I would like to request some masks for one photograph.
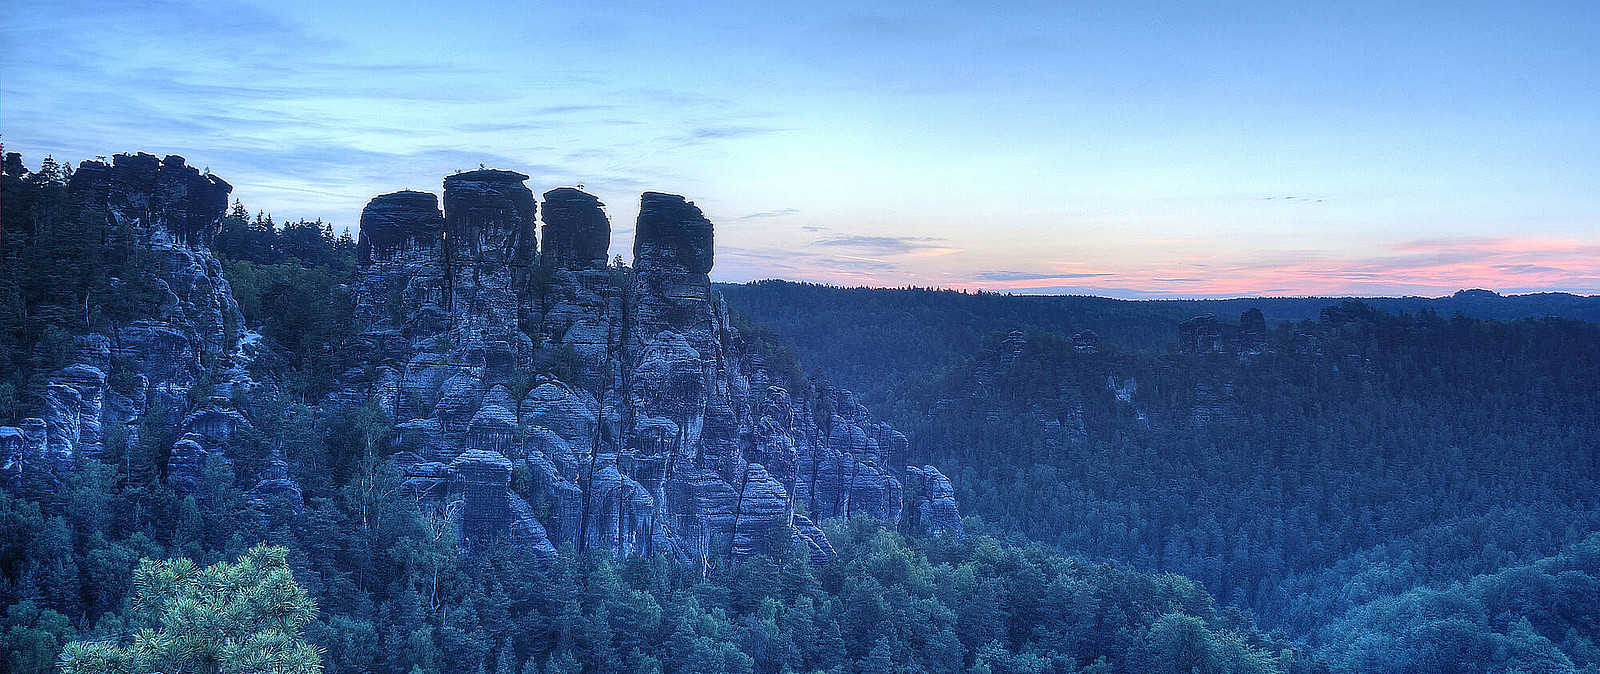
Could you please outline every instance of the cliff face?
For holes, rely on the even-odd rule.
[[[220,264],[208,248],[220,229],[231,186],[216,176],[203,174],[176,155],[164,157],[118,154],[109,162],[85,161],[72,176],[68,190],[79,203],[81,215],[127,235],[145,256],[144,278],[118,281],[153,284],[161,298],[159,310],[78,338],[70,364],[49,376],[37,418],[24,419],[17,428],[0,428],[5,477],[11,480],[32,469],[48,478],[99,454],[114,428],[128,444],[140,442],[140,424],[158,410],[163,423],[144,426],[175,439],[164,479],[180,492],[191,491],[208,461],[227,461],[225,446],[247,422],[230,400],[234,388],[255,386],[244,369],[252,357],[253,335],[242,329],[242,318]],[[251,495],[298,507],[300,493],[277,462],[255,481],[264,489]]]
[[[801,540],[819,561],[832,551],[813,518],[863,514],[932,531],[959,533],[961,524],[947,480],[931,466],[907,466],[905,436],[878,422],[844,390],[805,391],[775,375],[732,327],[707,278],[714,262],[713,225],[694,204],[679,196],[650,192],[642,195],[632,269],[605,265],[610,226],[600,201],[578,189],[562,188],[545,193],[542,253],[535,257],[534,204],[518,173],[479,170],[446,178],[442,215],[431,195],[403,192],[375,197],[362,216],[357,292],[364,337],[372,344],[378,378],[350,392],[374,395],[398,423],[397,451],[412,490],[440,505],[459,500],[463,534],[468,544],[502,536],[551,556],[561,542],[627,554],[667,553],[689,564],[756,554],[776,540]],[[906,504],[908,485],[917,500]]]

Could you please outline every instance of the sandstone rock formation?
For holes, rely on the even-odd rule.
[[[1241,313],[1239,325],[1234,325],[1222,322],[1212,313],[1203,314],[1182,322],[1178,327],[1179,335],[1179,352],[1186,354],[1238,354],[1242,357],[1259,354],[1267,349],[1267,328],[1264,316],[1258,308],[1251,308]],[[1329,309],[1324,309],[1324,320]]]
[[[1071,339],[1071,343],[1074,350],[1081,353],[1090,354],[1095,354],[1099,352],[1101,341],[1100,335],[1092,330],[1083,330],[1073,335]]]
[[[602,204],[596,197],[574,188],[564,187],[544,192],[543,239],[540,260],[543,265],[550,268],[585,268],[606,264],[610,242],[610,226]]]
[[[610,226],[600,200],[573,187],[546,191],[542,209],[533,203],[519,173],[485,170],[447,177],[442,215],[431,195],[403,192],[375,197],[363,213],[357,289],[360,319],[379,373],[369,390],[395,418],[410,488],[441,508],[457,502],[467,544],[501,536],[550,556],[560,543],[627,554],[669,554],[686,563],[703,564],[759,553],[778,540],[800,540],[818,561],[832,554],[816,519],[861,514],[899,523],[908,507],[921,530],[958,534],[962,526],[947,481],[933,466],[908,467],[906,438],[873,418],[846,390],[820,390],[777,377],[729,324],[726,309],[709,288],[714,255],[714,226],[695,205],[680,196],[651,192],[642,194],[631,268],[606,265]],[[532,217],[543,210],[542,251],[535,257]],[[906,484],[916,484],[917,502],[905,504]]]
[[[160,409],[164,436],[178,438],[172,448],[165,479],[178,492],[192,491],[208,461],[227,461],[225,447],[239,427],[248,423],[228,400],[234,388],[255,386],[244,369],[252,357],[249,335],[220,264],[208,248],[219,231],[231,186],[216,176],[202,173],[174,154],[161,159],[142,153],[114,155],[111,162],[84,161],[70,179],[69,192],[79,201],[81,216],[115,231],[127,232],[149,258],[144,280],[164,296],[159,312],[114,325],[108,332],[79,335],[71,363],[51,374],[39,407],[40,417],[23,420],[17,428],[0,428],[0,447],[5,450],[3,473],[8,479],[30,469],[55,475],[99,454],[110,430],[115,426],[126,443],[138,442],[142,420]],[[298,488],[284,476],[272,489],[298,507]],[[191,410],[190,399],[206,401]]]
[[[1238,336],[1239,340],[1239,349],[1241,354],[1258,354],[1264,352],[1267,347],[1267,325],[1263,314],[1258,308],[1251,308],[1241,314]]]
[[[485,169],[446,176],[442,196],[408,190],[374,197],[362,212],[352,295],[368,362],[346,374],[324,407],[374,401],[394,421],[392,456],[405,472],[404,488],[454,522],[465,550],[503,538],[549,561],[561,543],[625,554],[667,554],[687,564],[710,565],[763,552],[776,543],[801,543],[818,562],[833,554],[818,520],[862,515],[930,533],[960,535],[962,526],[949,481],[932,466],[910,466],[907,438],[875,418],[849,392],[785,379],[731,327],[727,310],[708,282],[714,259],[714,227],[697,206],[680,196],[647,191],[641,198],[631,267],[606,263],[611,231],[603,203],[577,188],[550,189],[541,208],[519,172]],[[144,280],[164,293],[159,311],[77,339],[71,364],[51,374],[33,417],[0,430],[0,481],[10,485],[33,470],[51,480],[98,453],[111,435],[132,443],[154,423],[169,443],[163,479],[178,493],[200,493],[211,467],[249,465],[247,502],[264,516],[299,515],[305,500],[282,454],[236,462],[229,451],[257,411],[236,408],[237,391],[262,386],[247,373],[260,341],[246,327],[210,245],[218,234],[231,186],[177,158],[138,154],[82,163],[69,186],[85,214],[127,233],[153,261]]]
[[[1234,354],[1240,363],[1247,363],[1268,350],[1267,326],[1263,313],[1256,307],[1242,312],[1237,326],[1218,321],[1214,314],[1206,313],[1179,324],[1179,353],[1191,355],[1214,354]],[[1230,420],[1238,417],[1238,403],[1233,398],[1234,383],[1230,378],[1194,381],[1188,392],[1188,424],[1197,428],[1220,421]]]
[[[1214,313],[1206,313],[1187,320],[1179,325],[1179,349],[1181,353],[1192,354],[1219,353],[1232,353],[1237,351],[1237,327],[1218,321]]]
[[[139,153],[134,155],[118,154],[112,162],[84,161],[72,177],[69,190],[91,209],[102,209],[120,224],[130,224],[141,240],[160,247],[206,250],[219,231],[220,216],[226,208],[231,186],[220,178],[186,165],[184,157],[171,155],[159,160],[153,155]]]

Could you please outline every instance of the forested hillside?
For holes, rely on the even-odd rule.
[[[1206,300],[1124,300],[1087,296],[1035,296],[909,288],[896,289],[846,288],[778,280],[716,285],[733,307],[793,345],[810,366],[823,369],[836,384],[853,389],[872,405],[894,405],[906,383],[937,374],[972,357],[985,337],[1015,329],[1070,335],[1085,329],[1095,331],[1109,345],[1120,350],[1160,353],[1176,348],[1178,322],[1206,312],[1233,317],[1250,308],[1259,309],[1270,326],[1285,321],[1316,320],[1323,308],[1354,298],[1249,298]],[[1359,298],[1365,305],[1391,312],[1431,310],[1447,317],[1459,313],[1472,317],[1506,320],[1550,316],[1600,322],[1600,297],[1553,293],[1503,296],[1484,290],[1465,290],[1446,297]]]
[[[668,556],[614,556],[604,547],[580,552],[566,542],[551,559],[501,538],[468,546],[459,531],[460,500],[443,508],[424,508],[397,461],[399,429],[376,401],[340,399],[338,378],[369,369],[352,327],[355,244],[321,222],[280,223],[235,203],[210,241],[241,322],[207,326],[238,344],[246,362],[212,348],[199,351],[201,371],[187,388],[115,403],[141,407],[134,429],[107,424],[97,452],[43,465],[7,435],[0,517],[0,670],[51,672],[69,641],[79,654],[110,652],[153,624],[148,587],[133,588],[135,568],[197,568],[250,556],[257,543],[284,546],[293,579],[317,608],[304,633],[329,672],[546,672],[1314,672],[1308,650],[1257,631],[1247,613],[1220,607],[1202,587],[1177,575],[1144,573],[1107,560],[1075,559],[1009,534],[991,535],[975,520],[966,534],[914,538],[875,518],[833,519],[820,524],[833,553],[823,562],[789,536],[761,542],[760,553],[690,565]],[[71,171],[51,161],[33,173],[8,160],[0,200],[0,427],[31,417],[60,389],[61,370],[83,350],[83,335],[133,326],[142,331],[158,316],[175,326],[200,314],[167,279],[202,280],[208,272],[165,267],[192,254],[153,258],[123,222],[70,197]],[[107,361],[111,391],[149,390],[138,363]],[[230,418],[236,433],[215,440],[176,432],[207,416]],[[191,599],[177,613],[233,631],[240,626]],[[196,459],[193,452],[203,440],[226,461]],[[514,488],[527,488],[525,470],[512,476]],[[189,558],[195,566],[153,562]]]
[[[1593,584],[1600,573],[1589,534],[1600,530],[1600,487],[1600,325],[1559,318],[1495,321],[1434,312],[1390,313],[1360,301],[1324,307],[1317,321],[1284,322],[1267,329],[1203,319],[1182,324],[1171,318],[1181,305],[1074,298],[1022,298],[754,284],[727,292],[751,323],[760,326],[769,312],[802,362],[843,363],[841,380],[898,380],[894,419],[933,460],[949,467],[963,507],[994,525],[1091,559],[1114,559],[1195,578],[1226,603],[1253,610],[1265,626],[1305,639],[1332,664],[1374,671],[1498,671],[1545,662],[1581,668],[1596,666]],[[964,326],[976,316],[997,318],[966,357],[947,367],[928,355],[960,340],[928,326]],[[871,355],[876,344],[914,344],[899,361]],[[794,293],[835,300],[788,304]],[[1130,346],[1112,336],[1151,331]],[[863,324],[873,309],[902,307]],[[1469,661],[1487,669],[1451,669]]]

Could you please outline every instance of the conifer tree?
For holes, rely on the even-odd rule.
[[[163,672],[167,674],[221,674],[225,672],[280,672],[286,674],[310,674],[321,671],[321,653],[303,639],[303,627],[316,616],[315,604],[291,577],[286,548],[257,546],[233,564],[223,562],[201,569],[187,558],[142,561],[133,578],[134,592],[130,606],[144,627],[126,639],[75,642],[67,646],[60,663],[64,674]]]

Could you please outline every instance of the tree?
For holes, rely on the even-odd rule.
[[[201,569],[186,557],[173,560],[143,559],[133,578],[134,593],[130,605],[135,623],[146,626],[126,639],[69,643],[60,661],[64,674],[113,672],[140,673],[158,671],[167,674],[220,674],[224,672],[281,672],[287,674],[315,673],[321,670],[321,652],[304,641],[302,630],[316,615],[315,604],[291,577],[286,548],[259,546],[248,551],[235,565],[223,562]]]
[[[1210,659],[1211,634],[1202,621],[1192,616],[1173,613],[1164,616],[1150,629],[1148,643],[1151,650],[1151,671],[1189,674],[1193,672],[1209,671],[1207,665]]]

